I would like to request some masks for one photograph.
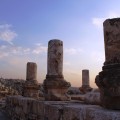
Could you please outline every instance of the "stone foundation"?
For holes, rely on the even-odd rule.
[[[101,107],[97,105],[87,105],[82,102],[78,101],[67,101],[69,102],[61,101],[39,101],[32,98],[30,98],[19,96],[8,96],[6,100],[6,109],[12,120],[120,120],[120,111],[108,110]]]
[[[100,90],[100,97],[102,106],[109,109],[119,109],[120,111],[120,18],[116,18],[112,19],[108,19],[104,21],[103,26],[104,30],[104,34],[105,52],[105,60],[103,68],[102,66],[102,71],[97,75],[95,81]]]

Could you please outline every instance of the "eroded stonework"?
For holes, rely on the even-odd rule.
[[[82,103],[84,102],[76,101],[40,101],[32,98],[28,98],[20,96],[8,96],[6,100],[6,110],[9,115],[11,118],[11,120],[120,120],[120,111],[111,110],[107,110],[97,105],[87,105]]]
[[[80,87],[80,91],[83,91],[81,92],[86,93],[92,90],[91,86],[90,88],[89,79],[89,70],[85,69],[83,70],[82,71],[82,86]]]
[[[98,76],[97,75],[95,81],[97,85],[100,89],[100,97],[102,105],[103,106],[107,108],[114,109],[120,109],[120,18],[116,18],[114,19],[107,19],[104,23],[104,33],[105,51],[105,62],[101,72],[100,72]]]
[[[37,64],[32,62],[28,62],[27,65],[27,69],[26,74],[27,72],[26,76],[26,80],[24,86],[23,96],[28,97],[38,98],[39,97],[39,93],[38,89],[39,91],[39,86],[37,80]]]
[[[27,81],[31,80],[35,80],[36,82],[37,78],[37,64],[32,62],[28,62],[27,65],[26,78],[26,80],[29,80]]]
[[[105,59],[106,57],[105,65],[107,64],[120,63],[120,18],[117,18],[113,19],[108,19],[103,23],[104,27],[104,34],[105,50]]]
[[[63,42],[61,40],[53,39],[54,40],[50,40],[48,44],[48,55],[47,68],[47,72],[46,79],[45,79],[43,84],[44,84],[45,95],[45,99],[48,100],[68,100],[69,98],[69,96],[65,93],[67,93],[67,89],[70,87],[70,83],[68,83],[68,82],[64,80],[63,73],[62,74],[63,70]]]
[[[48,44],[48,70],[47,68],[48,72],[47,70],[47,75],[62,75],[63,67],[63,42],[59,40],[50,40]]]

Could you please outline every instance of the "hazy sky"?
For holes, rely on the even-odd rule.
[[[81,86],[81,77],[82,69],[90,69],[90,82],[91,86],[95,87],[95,77],[102,69],[103,64],[104,60],[104,48],[103,29],[102,25],[103,21],[107,18],[120,17],[120,0],[0,0],[0,76],[7,78],[13,78],[26,79],[26,63],[29,61],[37,63],[38,67],[38,81],[42,83],[45,78],[47,71],[47,51],[48,41],[56,38],[62,40],[64,43],[64,62],[63,73],[66,80],[70,82],[74,86]]]

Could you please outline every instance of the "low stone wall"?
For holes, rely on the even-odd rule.
[[[13,120],[120,120],[120,111],[108,110],[96,105],[87,105],[82,102],[76,101],[70,101],[66,102],[62,101],[41,101],[30,98],[19,96],[8,96],[6,100],[6,108],[7,112],[12,119]]]

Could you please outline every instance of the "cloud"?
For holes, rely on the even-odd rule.
[[[15,56],[30,55],[32,54],[37,55],[35,54],[39,55],[38,54],[46,53],[47,51],[47,47],[42,45],[38,46],[37,46],[34,48],[26,48],[19,46],[11,45],[13,46],[9,45],[1,45],[0,48],[0,58],[3,58],[9,56]]]
[[[112,12],[109,12],[107,16],[103,17],[96,17],[92,18],[92,24],[96,26],[96,27],[101,29],[103,25],[103,23],[106,19],[119,17],[120,15],[120,14],[119,14],[115,12],[111,11]]]
[[[82,49],[76,48],[78,49],[72,48],[66,48],[65,50],[65,54],[74,55],[78,53],[82,53],[84,51]]]
[[[27,48],[22,51],[27,54],[30,52],[30,48]]]
[[[12,41],[15,40],[13,39],[17,37],[17,33],[15,31],[11,30],[12,25],[6,24],[2,25],[0,25],[0,40],[6,41],[7,42],[11,44],[13,44]]]
[[[1,50],[6,49],[7,46],[5,45],[1,45],[0,48]]]
[[[33,49],[32,53],[35,54],[39,54],[48,52],[47,51],[47,47],[42,45],[42,44],[39,43],[35,45],[37,46],[37,47]]]
[[[31,49],[29,48],[25,48],[18,46],[5,45],[1,45],[0,48],[0,58],[3,58],[9,56],[22,55],[30,54],[31,53]]]
[[[36,46],[41,46],[43,44],[39,43],[35,43]]]
[[[104,23],[105,18],[94,18],[93,17],[92,22],[96,27],[101,28],[103,25],[103,21]]]
[[[0,59],[5,57],[9,55],[7,52],[1,52],[0,50]]]
[[[30,52],[30,48],[24,48],[19,46],[16,46],[8,48],[10,49],[10,53],[16,55],[20,55],[29,54]]]

